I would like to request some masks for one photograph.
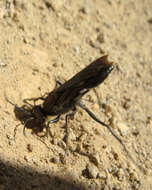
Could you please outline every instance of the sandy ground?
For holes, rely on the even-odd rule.
[[[18,189],[71,190],[128,190],[135,189],[152,190],[152,66],[152,0],[126,0],[93,0],[52,0],[0,0],[0,7],[0,120],[0,189]],[[41,137],[33,133],[31,129],[26,129],[26,136],[23,135],[23,124],[15,117],[14,106],[6,101],[5,94],[12,102],[20,107],[24,104],[23,99],[37,97],[54,90],[56,78],[67,80],[95,59],[105,54],[109,54],[109,60],[114,62],[115,68],[104,83],[96,88],[96,93],[92,90],[83,98],[86,105],[103,121],[110,124],[112,129],[122,141],[128,151],[110,134],[108,130],[91,119],[80,107],[73,120],[69,121],[70,130],[69,141],[70,153],[65,156],[65,143],[64,138],[66,134],[64,114],[58,123],[51,125],[49,137]],[[16,129],[17,124],[22,124]]]

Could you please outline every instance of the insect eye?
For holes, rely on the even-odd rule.
[[[109,67],[107,71],[109,74],[114,68],[113,64],[112,66]]]

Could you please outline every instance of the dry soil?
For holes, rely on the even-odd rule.
[[[103,190],[152,190],[152,184],[152,0],[146,0],[77,0],[0,0],[0,140],[0,189],[29,190]],[[122,141],[126,149],[110,134],[108,130],[91,119],[86,112],[79,107],[73,120],[69,120],[70,132],[68,140],[70,150],[69,154],[65,155],[66,144],[65,139],[66,134],[64,114],[58,123],[52,125],[49,130],[51,134],[47,137],[42,137],[38,134],[33,133],[31,129],[26,129],[26,136],[23,135],[23,125],[16,117],[14,111],[15,107],[6,100],[6,96],[12,102],[20,107],[24,105],[23,99],[38,97],[53,90],[56,84],[56,79],[67,80],[97,58],[108,54],[108,59],[114,62],[115,68],[104,83],[84,96],[83,100],[88,107],[117,134]],[[39,101],[37,104],[43,103]]]

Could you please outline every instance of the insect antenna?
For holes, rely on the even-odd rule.
[[[24,112],[28,114],[30,114],[28,109],[30,108],[26,109],[24,107],[20,107],[16,104],[15,104],[8,99],[6,95],[5,94],[5,98],[7,102],[14,106],[16,110],[19,110]]]

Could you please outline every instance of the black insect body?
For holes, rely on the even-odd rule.
[[[119,142],[122,143],[120,139],[115,135],[109,126],[98,119],[81,101],[82,96],[86,94],[89,90],[95,87],[101,83],[107,78],[109,74],[113,69],[114,68],[113,63],[109,62],[106,55],[93,62],[74,76],[69,80],[63,84],[56,88],[51,92],[50,92],[46,98],[40,97],[41,98],[31,99],[28,100],[33,100],[35,101],[39,99],[42,99],[43,101],[42,105],[36,105],[30,108],[30,112],[28,108],[29,114],[28,112],[29,117],[28,119],[24,121],[24,130],[25,132],[25,128],[32,128],[31,126],[36,125],[33,127],[37,129],[42,132],[44,128],[46,128],[48,133],[48,128],[50,124],[54,123],[59,121],[60,115],[61,115],[70,111],[72,112],[66,115],[66,124],[67,132],[68,134],[68,129],[67,124],[68,118],[73,116],[75,114],[76,110],[76,106],[79,106],[89,114],[89,116],[97,122],[106,127]],[[45,123],[47,116],[57,116],[55,119],[51,120],[46,124]],[[15,105],[16,109],[20,109],[20,108]],[[8,101],[12,104],[14,104],[9,101],[7,98],[7,102]],[[33,125],[28,125],[31,124]]]

